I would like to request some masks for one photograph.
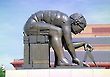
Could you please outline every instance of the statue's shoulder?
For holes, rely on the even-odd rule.
[[[53,14],[57,13],[55,14],[61,14],[67,16],[67,14],[61,11],[57,10],[40,10],[36,12],[35,13],[35,14],[42,13],[55,13]]]

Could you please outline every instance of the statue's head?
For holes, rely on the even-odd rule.
[[[71,15],[70,18],[71,30],[74,34],[78,34],[79,33],[83,30],[84,30],[84,29],[86,26],[86,20],[83,15],[78,13],[75,13]]]

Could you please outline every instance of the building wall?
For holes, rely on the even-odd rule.
[[[83,31],[79,34],[76,36],[73,35],[73,37],[95,37],[99,36],[108,37],[106,36],[110,37],[110,24],[88,24],[86,28],[83,30],[85,31]]]
[[[80,41],[83,40],[88,42],[92,44],[94,48],[95,51],[110,51],[110,41],[109,43],[110,39],[110,24],[88,24],[86,28],[85,27],[84,31],[79,34],[75,35],[74,34],[72,35],[73,39],[74,42],[74,37],[76,40],[77,38],[79,42]],[[78,51],[83,49],[81,48],[82,49],[78,49]]]

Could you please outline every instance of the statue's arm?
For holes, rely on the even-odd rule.
[[[94,57],[91,52],[93,49],[93,47],[89,44],[85,42],[73,42],[73,44],[75,48],[76,49],[82,47],[84,47],[85,52],[86,51],[83,62],[85,62],[87,58],[87,56],[90,57],[90,58],[96,66],[97,66],[95,62]]]
[[[73,46],[74,44],[75,49],[82,47],[84,47],[85,43],[86,42],[73,42]]]
[[[86,42],[73,42],[73,44],[75,48],[76,49],[82,47],[84,47],[85,52],[87,50],[91,50],[92,52],[93,48],[90,44],[89,44]]]
[[[64,36],[67,48],[72,51],[76,51],[74,50],[81,47],[84,47],[86,43],[87,42],[72,42],[71,31],[69,27],[68,26],[63,28],[63,35],[64,33],[63,37]],[[70,45],[70,46],[69,47],[69,45]]]
[[[68,50],[72,52],[71,54],[73,54],[70,56],[76,57],[75,48],[72,42],[71,30],[70,26],[63,26],[62,28],[63,32],[64,40],[65,38],[66,45],[68,49]]]

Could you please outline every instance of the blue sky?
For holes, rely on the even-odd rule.
[[[58,10],[63,12],[69,15],[76,12],[81,13],[85,16],[86,19],[88,24],[98,23],[105,24],[110,24],[110,0],[0,0],[0,35],[0,64],[4,64],[6,67],[6,69],[12,69],[12,67],[10,63],[14,59],[18,59],[23,58],[23,37],[22,31],[23,33],[23,27],[26,21],[32,13],[34,13],[38,11],[39,10]]]

